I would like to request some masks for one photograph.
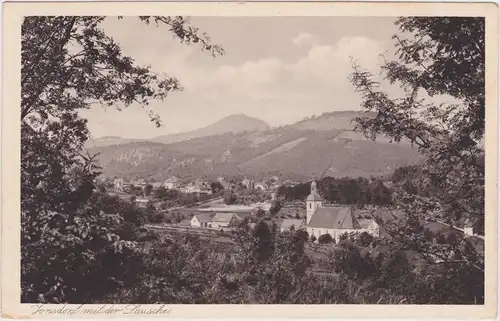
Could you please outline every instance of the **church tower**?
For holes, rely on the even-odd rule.
[[[321,207],[322,205],[322,199],[317,190],[316,181],[315,183],[314,177],[311,183],[311,191],[309,195],[306,200],[306,218],[307,216],[306,224],[309,224],[313,214],[316,212],[317,208]]]

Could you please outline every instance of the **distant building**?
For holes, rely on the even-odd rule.
[[[181,189],[184,193],[188,193],[205,194],[211,194],[211,190],[210,186],[206,183],[201,181],[196,181],[198,182],[193,182],[188,184],[188,185]]]
[[[211,212],[207,213],[199,213],[195,214],[191,220],[191,227],[211,228],[216,229],[225,228],[229,227],[234,223],[243,221],[247,217],[251,216],[253,214],[250,212],[244,212],[240,213],[230,212]]]
[[[124,186],[125,184],[123,179],[121,178],[115,178],[113,182],[113,188],[119,191],[123,191],[124,190]]]
[[[269,188],[270,191],[277,191],[280,187],[281,185],[275,182],[276,183],[272,183]]]
[[[257,209],[261,209],[265,211],[269,211],[272,206],[273,205],[269,202],[258,202],[260,203],[255,203],[254,205]]]
[[[254,184],[253,188],[255,191],[259,191],[263,192],[267,190],[266,189],[265,183],[259,182]]]
[[[368,233],[375,236],[380,236],[380,227],[378,223],[375,220],[371,219],[359,219],[358,221],[361,228],[362,229],[366,231]]]
[[[212,226],[209,226],[209,223],[211,223],[213,213],[198,213],[194,215],[191,220],[191,227],[200,227],[207,228]]]
[[[174,176],[175,177],[171,177],[166,180],[165,181],[163,185],[168,189],[177,189],[179,186],[179,180],[178,178]]]
[[[251,180],[245,177],[242,181],[242,185],[246,187],[248,190],[253,191],[254,189],[254,182]]]
[[[212,218],[210,222],[211,228],[219,229],[222,228],[226,228],[237,222],[242,220],[234,213],[216,213]]]
[[[306,228],[309,235],[318,238],[322,235],[326,234],[330,234],[337,242],[342,234],[358,233],[367,232],[375,237],[379,237],[379,231],[378,224],[373,220],[366,219],[362,221],[363,227],[355,216],[353,209],[347,206],[323,206],[323,200],[317,191],[316,182],[313,180],[311,184],[311,191],[306,200]]]
[[[145,180],[146,179],[140,179],[136,181],[134,185],[140,186],[143,187],[147,184]]]
[[[484,226],[482,220],[478,220],[468,219],[464,222],[464,226],[463,231],[465,235],[471,236],[484,235]]]
[[[305,228],[305,224],[304,220],[298,219],[283,219],[282,223],[281,221],[280,230],[281,232],[288,231],[292,229],[296,231],[301,229]]]

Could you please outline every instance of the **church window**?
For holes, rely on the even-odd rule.
[[[309,208],[312,208],[312,203],[309,203]]]

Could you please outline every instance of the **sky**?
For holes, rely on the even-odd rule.
[[[391,36],[396,33],[395,18],[383,17],[190,17],[190,22],[211,37],[213,43],[221,44],[226,54],[215,58],[195,45],[186,45],[173,38],[165,27],[143,24],[135,16],[120,20],[111,17],[101,25],[105,32],[121,45],[124,54],[133,57],[139,65],[151,65],[154,72],[164,72],[179,79],[185,90],[173,93],[163,102],[151,102],[150,107],[160,116],[164,126],[156,128],[142,107],[134,105],[121,111],[108,107],[96,106],[84,112],[92,137],[117,136],[128,138],[147,138],[201,128],[227,116],[241,113],[258,118],[274,127],[295,122],[310,116],[339,110],[359,110],[361,100],[347,78],[352,71],[350,56],[362,67],[377,73],[382,62],[381,53],[390,58],[394,55],[394,41]]]

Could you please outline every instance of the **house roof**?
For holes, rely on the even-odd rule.
[[[242,220],[248,217],[252,216],[252,212],[236,212],[238,213],[234,213],[237,218],[241,220]]]
[[[307,227],[317,228],[340,229],[359,229],[360,226],[357,220],[354,216],[352,212],[350,207],[344,207],[336,206],[334,207],[319,207],[316,211],[312,216],[310,221]]]
[[[291,226],[294,226],[295,231],[296,230],[301,228],[304,224],[304,220],[298,219],[283,219],[280,226],[281,229],[289,230]]]
[[[211,220],[211,221],[216,222],[225,222],[229,223],[233,217],[237,217],[235,213],[216,213]]]
[[[361,228],[366,229],[364,228],[368,228],[369,225],[373,222],[375,221],[372,219],[358,219],[358,222]]]
[[[200,223],[203,222],[207,222],[212,220],[213,213],[198,213],[194,215]]]

